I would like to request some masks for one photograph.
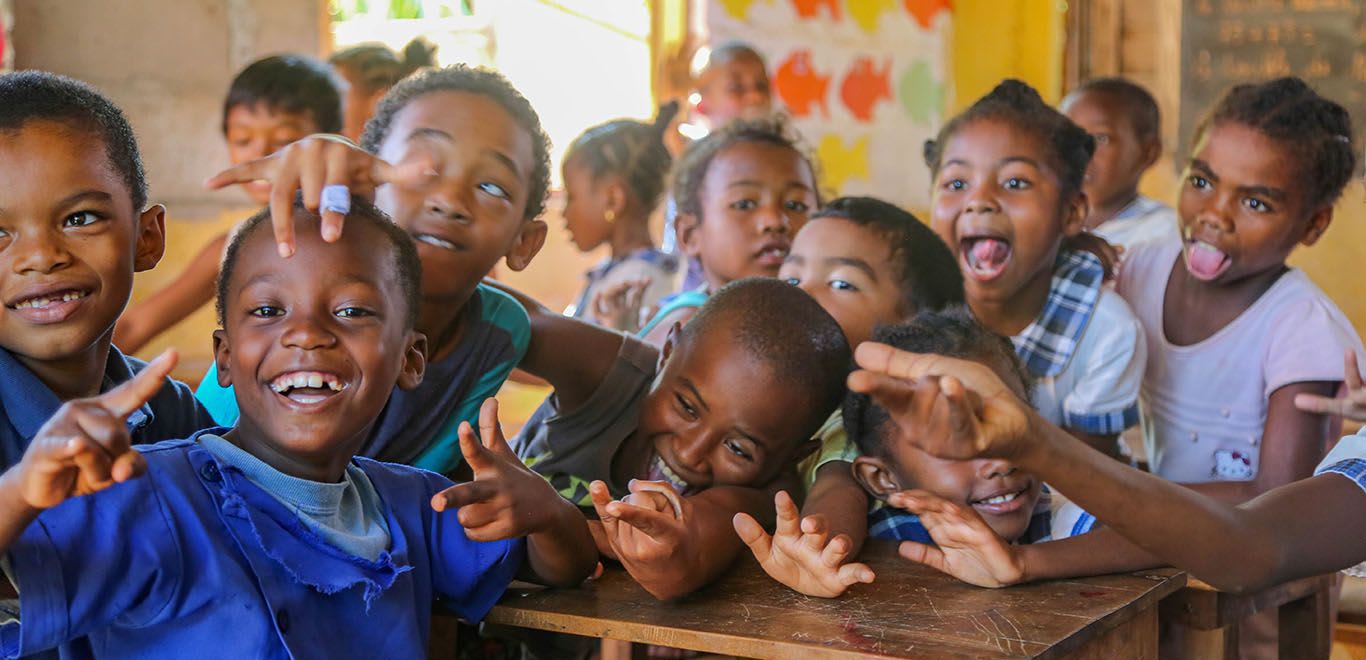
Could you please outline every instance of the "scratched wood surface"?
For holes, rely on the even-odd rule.
[[[1185,585],[1185,574],[1172,569],[1028,585],[996,590],[974,587],[896,557],[894,544],[871,542],[862,557],[879,576],[873,585],[857,585],[839,599],[808,598],[769,579],[748,555],[713,585],[677,602],[661,603],[652,598],[618,567],[610,567],[600,579],[575,589],[552,590],[512,588],[486,619],[493,623],[750,657],[1061,657],[1081,649],[1142,614],[1141,620],[1154,622],[1133,634],[1156,636],[1156,617],[1146,615],[1159,601]]]

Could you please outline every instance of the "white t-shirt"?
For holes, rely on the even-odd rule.
[[[1362,355],[1363,347],[1352,326],[1334,303],[1300,271],[1292,268],[1242,314],[1212,336],[1189,347],[1168,343],[1163,328],[1163,304],[1169,277],[1184,245],[1179,239],[1141,245],[1127,254],[1116,285],[1142,323],[1147,337],[1148,358],[1141,399],[1144,440],[1152,472],[1170,480],[1187,483],[1251,480],[1258,474],[1261,442],[1270,395],[1285,385],[1302,382],[1342,380],[1343,352],[1350,347]]]
[[[1112,244],[1130,248],[1140,243],[1173,239],[1179,236],[1179,225],[1175,211],[1170,207],[1150,198],[1141,195],[1113,217],[1090,231]]]

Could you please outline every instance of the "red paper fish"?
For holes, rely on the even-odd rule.
[[[826,95],[831,76],[821,76],[813,67],[810,50],[799,50],[793,52],[778,68],[774,77],[777,93],[794,117],[808,117],[812,111],[812,104],[819,104],[823,116],[829,117]]]
[[[805,19],[818,18],[819,8],[823,5],[829,10],[832,20],[841,20],[841,13],[839,0],[792,0],[793,6],[800,18]]]
[[[872,120],[875,106],[881,101],[892,99],[889,81],[891,65],[890,59],[886,60],[880,70],[876,70],[872,57],[860,57],[854,61],[842,83],[840,93],[845,106],[857,120],[867,122]]]
[[[935,16],[942,11],[952,11],[952,0],[904,0],[905,9],[923,29],[930,29]]]

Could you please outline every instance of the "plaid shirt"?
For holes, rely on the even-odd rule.
[[[1329,473],[1338,474],[1350,479],[1366,492],[1366,459],[1348,459],[1333,464],[1317,472],[1317,474],[1324,474]]]
[[[933,545],[934,541],[916,514],[896,508],[876,500],[868,513],[868,535],[873,538],[898,541],[913,541]],[[1030,522],[1024,534],[1012,542],[1016,544],[1030,544],[1052,540],[1053,515],[1051,494],[1045,486],[1031,516]],[[1088,513],[1082,512],[1072,526],[1069,536],[1087,533],[1094,527],[1095,518]]]
[[[1103,284],[1104,270],[1100,260],[1090,253],[1081,251],[1064,251],[1059,254],[1053,273],[1048,297],[1038,317],[1027,327],[1012,339],[1018,355],[1030,373],[1037,378],[1056,376],[1063,371],[1073,356],[1095,308]]]

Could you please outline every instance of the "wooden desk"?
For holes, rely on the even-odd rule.
[[[874,585],[857,585],[839,599],[808,598],[769,579],[748,555],[712,586],[674,603],[659,603],[618,567],[609,568],[603,577],[580,588],[558,590],[512,589],[486,618],[491,623],[757,658],[930,657],[998,657],[1156,658],[1159,602],[1185,585],[1185,574],[1173,569],[1028,585],[998,590],[977,588],[896,557],[893,544],[871,542],[862,557],[879,575]]]
[[[1326,575],[1289,582],[1257,593],[1240,596],[1221,591],[1195,578],[1190,578],[1187,586],[1162,603],[1160,612],[1164,625],[1170,622],[1179,623],[1195,630],[1176,635],[1172,650],[1185,657],[1224,658],[1239,658],[1238,623],[1250,615],[1274,608],[1278,610],[1279,628],[1278,642],[1280,658],[1327,658],[1331,648],[1330,600],[1333,589],[1333,576]]]

